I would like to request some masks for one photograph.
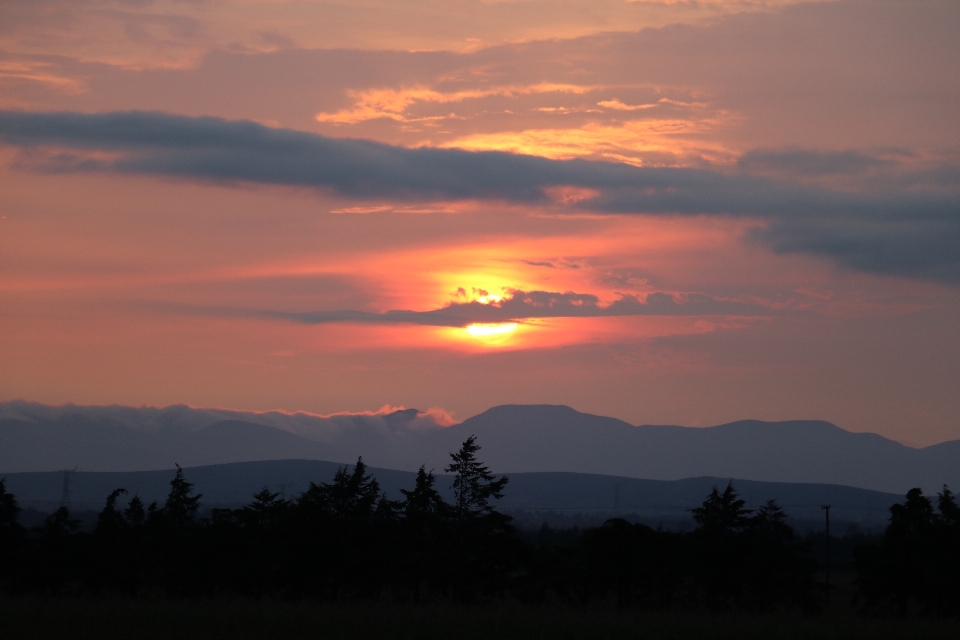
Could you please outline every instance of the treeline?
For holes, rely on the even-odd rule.
[[[598,601],[615,602],[619,607],[771,610],[781,608],[818,609],[825,595],[817,561],[785,521],[786,515],[773,500],[755,511],[748,510],[731,485],[713,492],[692,513],[697,529],[688,533],[663,531],[617,519],[584,531],[565,546],[526,541],[491,504],[502,495],[509,479],[495,477],[477,458],[478,446],[471,436],[445,469],[454,476],[454,502],[448,504],[435,488],[436,477],[422,468],[401,501],[388,500],[360,458],[354,468],[341,467],[329,483],[313,484],[295,499],[285,500],[265,489],[240,509],[214,509],[208,518],[200,518],[200,499],[178,465],[166,502],[146,505],[135,495],[118,508],[124,488],[111,493],[93,531],[82,531],[65,506],[49,516],[43,526],[28,531],[17,524],[18,504],[0,480],[0,587],[8,594],[74,595],[99,594],[188,597],[218,594],[330,600],[449,601],[467,603],[503,597],[529,604],[559,601],[582,605]],[[860,589],[867,607],[905,611],[912,602],[932,613],[957,614],[960,521],[953,495],[945,488],[938,501],[939,514],[917,489],[892,510],[892,522],[879,548],[859,551]]]
[[[952,492],[945,485],[937,497],[937,508],[935,512],[931,499],[925,496],[918,487],[907,492],[905,503],[891,506],[890,522],[879,546],[858,548],[857,559],[859,593],[868,609],[904,614],[914,605],[924,614],[960,616],[960,509]]]

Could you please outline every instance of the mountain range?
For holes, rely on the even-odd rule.
[[[449,456],[469,435],[476,435],[481,448],[480,457],[496,472],[570,472],[653,480],[673,480],[704,476],[769,482],[834,484],[900,494],[918,485],[931,495],[945,484],[960,488],[960,440],[916,449],[871,433],[852,433],[824,421],[765,422],[748,420],[710,427],[633,425],[617,419],[581,413],[569,407],[550,405],[507,405],[495,407],[458,424],[444,425],[432,414],[409,409],[376,413],[321,416],[301,413],[247,412],[185,407],[54,406],[18,401],[0,404],[0,473],[47,471],[75,467],[83,471],[136,471],[171,468],[174,462],[189,467],[258,460],[308,459],[352,464],[360,455],[369,465],[412,472],[422,464],[439,472],[449,463]]]

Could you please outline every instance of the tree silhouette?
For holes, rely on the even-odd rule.
[[[722,494],[715,487],[701,506],[690,510],[699,530],[708,535],[727,535],[741,531],[748,523],[748,518],[752,511],[745,508],[745,501],[738,497],[730,481]]]
[[[813,561],[788,524],[785,512],[772,500],[752,513],[730,483],[723,492],[714,487],[701,506],[691,511],[698,527],[691,533],[669,532],[617,519],[583,532],[568,531],[565,544],[549,544],[550,530],[543,529],[539,549],[523,540],[491,503],[502,497],[507,478],[494,476],[479,459],[476,438],[471,435],[451,457],[456,502],[448,505],[436,488],[437,477],[422,466],[400,502],[390,501],[360,457],[354,467],[339,467],[330,483],[310,483],[308,490],[288,502],[265,487],[240,509],[215,509],[209,518],[199,517],[200,499],[178,465],[162,509],[133,496],[124,510],[118,506],[123,488],[108,495],[93,533],[79,531],[67,508],[61,508],[18,544],[6,544],[16,527],[18,504],[0,481],[0,586],[37,594],[165,593],[174,597],[232,593],[260,597],[378,600],[382,595],[399,601],[438,597],[459,603],[506,596],[526,604],[554,598],[583,602],[614,597],[621,607],[732,607],[767,610],[815,602]],[[957,612],[960,569],[960,509],[948,487],[943,488],[935,513],[931,501],[915,490],[891,510],[891,523],[876,561],[861,573],[861,584],[883,597],[905,597],[934,613]]]
[[[136,493],[130,500],[127,507],[123,513],[125,518],[128,523],[135,527],[138,527],[144,524],[146,520],[146,513],[144,509],[144,504]]]
[[[95,531],[99,535],[114,535],[119,531],[124,529],[128,524],[122,512],[117,511],[116,506],[116,502],[120,495],[127,493],[126,489],[122,488],[115,489],[107,498],[105,506],[99,515]]]
[[[779,542],[792,540],[795,536],[793,529],[786,522],[787,514],[776,504],[776,500],[770,500],[759,508],[754,516],[747,521],[749,528],[764,538]]]
[[[367,467],[360,456],[352,472],[348,472],[346,466],[340,468],[336,473],[332,483],[324,485],[333,514],[337,517],[346,518],[365,518],[372,514],[380,496],[379,484],[373,476],[367,473]]]
[[[960,506],[957,504],[955,496],[948,486],[944,484],[942,492],[938,494],[938,508],[943,522],[949,526],[960,526]]]
[[[505,581],[509,567],[516,564],[516,547],[512,545],[510,518],[494,510],[489,503],[491,499],[501,499],[508,477],[497,478],[477,459],[476,454],[480,448],[476,443],[476,437],[471,434],[458,452],[450,454],[453,461],[445,470],[455,474],[453,486],[455,495],[454,514],[456,518],[451,540],[451,559],[448,577],[454,599],[463,602],[473,601],[479,594],[495,592]]]
[[[13,494],[6,491],[5,478],[0,478],[0,589],[4,586],[5,582],[14,571],[21,556],[22,548],[25,542],[25,530],[18,524],[17,519],[21,510]]]
[[[432,472],[426,472],[424,465],[419,468],[413,490],[400,489],[401,493],[405,496],[405,500],[401,503],[402,512],[408,521],[429,521],[437,517],[441,518],[447,516],[450,511],[450,507],[434,487],[436,479]]]
[[[181,529],[196,524],[196,515],[200,505],[202,494],[192,495],[193,485],[184,478],[183,471],[179,464],[176,464],[177,471],[175,477],[170,483],[171,489],[163,508],[163,517],[167,524],[176,529]]]
[[[892,540],[905,540],[923,536],[930,531],[934,523],[934,514],[931,500],[924,496],[920,488],[912,488],[906,495],[906,501],[902,504],[895,504],[890,509],[891,515],[890,524],[886,533]]]
[[[472,434],[463,444],[458,452],[449,454],[453,461],[445,470],[455,474],[454,485],[456,514],[460,521],[492,512],[492,507],[488,504],[491,498],[499,499],[503,497],[502,490],[508,482],[507,476],[496,479],[486,466],[477,460],[476,454],[480,447],[476,443],[476,437]]]
[[[324,514],[339,519],[368,519],[373,513],[381,495],[379,484],[373,476],[367,473],[367,467],[360,456],[351,473],[346,465],[338,469],[331,483],[316,484],[311,482],[307,490],[301,495],[297,506],[319,514]]]
[[[434,487],[436,479],[432,472],[427,472],[422,465],[418,471],[413,490],[401,489],[404,499],[398,506],[403,518],[399,529],[401,537],[395,560],[396,568],[395,587],[399,592],[411,594],[415,603],[420,603],[422,589],[429,591],[440,589],[448,552],[448,525],[454,511]]]
[[[960,514],[954,496],[947,486],[938,496],[937,506],[939,513],[934,512],[932,501],[917,487],[907,492],[905,502],[890,507],[891,518],[879,548],[865,548],[858,551],[857,562],[859,588],[868,608],[896,611],[901,614],[907,613],[913,605],[918,605],[921,613],[944,615],[960,615]]]
[[[5,483],[6,478],[0,478],[0,529],[13,528],[16,524],[18,516],[21,510],[13,494],[6,491]]]
[[[54,539],[65,538],[80,528],[81,523],[78,519],[71,518],[69,510],[67,506],[61,506],[52,514],[45,519],[41,534],[46,538]]]
[[[744,605],[763,610],[772,610],[778,602],[798,604],[805,611],[815,610],[819,605],[818,586],[816,580],[816,563],[810,555],[808,545],[799,542],[793,529],[786,523],[787,515],[772,499],[759,508],[754,516],[749,518],[742,534],[744,538],[741,559],[746,599]]]
[[[251,504],[243,507],[240,511],[245,524],[263,527],[269,526],[275,522],[281,510],[287,507],[289,503],[285,500],[279,498],[280,493],[271,493],[266,486],[261,491],[253,495],[254,500]]]

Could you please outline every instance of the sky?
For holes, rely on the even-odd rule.
[[[212,407],[333,413],[416,406],[461,420],[498,404],[560,404],[641,424],[713,425],[740,419],[821,419],[919,446],[960,438],[960,4],[953,0],[726,1],[620,0],[7,0],[0,13],[0,401]]]

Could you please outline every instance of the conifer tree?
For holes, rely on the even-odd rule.
[[[717,534],[722,535],[740,532],[748,523],[748,519],[752,511],[745,508],[745,501],[739,498],[730,481],[722,494],[714,487],[711,493],[703,503],[701,507],[691,509],[694,519],[698,525],[698,530],[706,534]]]
[[[99,515],[95,531],[99,535],[110,535],[125,527],[127,523],[122,513],[117,511],[116,506],[116,502],[120,495],[128,492],[123,488],[117,488],[107,498],[105,506]]]
[[[423,464],[418,471],[413,490],[400,489],[401,493],[405,496],[405,500],[400,505],[406,518],[410,520],[420,520],[425,518],[446,516],[450,507],[434,487],[436,479],[432,472],[426,472]]]
[[[476,443],[476,437],[472,434],[463,444],[458,452],[449,454],[453,461],[445,470],[455,474],[454,489],[456,502],[455,506],[458,519],[463,520],[490,513],[493,509],[489,504],[490,499],[499,499],[503,497],[502,490],[508,482],[507,476],[496,479],[486,466],[476,459],[476,454],[480,447]]]
[[[795,534],[792,528],[786,524],[787,514],[777,505],[775,500],[769,500],[765,505],[761,506],[753,517],[748,520],[748,526],[757,533],[768,539],[785,542],[793,539]]]
[[[380,488],[378,482],[367,471],[367,467],[360,456],[351,473],[345,465],[337,470],[332,483],[321,485],[326,497],[330,509],[335,517],[351,519],[363,519],[372,515],[380,497]]]
[[[166,500],[163,510],[163,516],[167,523],[176,528],[183,528],[195,524],[197,511],[198,511],[202,494],[192,495],[193,485],[184,478],[182,469],[178,463],[175,478],[170,482],[171,490]]]
[[[955,496],[948,486],[944,484],[942,492],[938,494],[938,508],[942,521],[946,524],[952,526],[960,526],[960,506],[957,504]]]
[[[21,510],[13,494],[6,491],[5,479],[0,479],[0,588],[7,574],[11,573],[16,562],[20,555],[21,548],[25,542],[25,532],[23,527],[16,521]]]
[[[912,488],[906,495],[906,501],[902,504],[895,504],[890,509],[891,514],[890,523],[885,533],[887,539],[896,542],[921,539],[930,531],[936,518],[931,500],[924,496],[920,488]]]
[[[243,507],[241,511],[245,522],[259,526],[265,526],[274,522],[279,511],[288,505],[287,501],[283,500],[279,498],[280,493],[271,493],[266,486],[261,491],[253,495],[254,500],[251,504]]]
[[[42,533],[45,538],[52,539],[58,539],[65,538],[79,529],[81,525],[80,521],[71,517],[68,507],[62,505],[52,514],[45,519]]]
[[[0,478],[0,529],[13,528],[16,524],[18,516],[21,510],[13,494],[6,491],[5,478]]]
[[[125,518],[128,523],[135,527],[142,525],[146,520],[146,514],[143,503],[138,494],[134,494],[123,513]]]

